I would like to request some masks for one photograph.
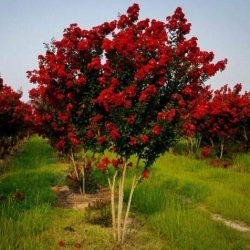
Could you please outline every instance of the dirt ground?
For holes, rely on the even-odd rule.
[[[52,187],[52,189],[56,194],[56,199],[55,206],[66,208],[72,208],[78,210],[84,209],[96,202],[103,202],[105,203],[110,201],[110,194],[109,189],[105,189],[105,188],[98,190],[97,193],[93,194],[85,194],[84,196],[81,194],[70,190],[68,186],[54,186],[56,187]]]

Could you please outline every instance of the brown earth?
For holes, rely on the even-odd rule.
[[[70,190],[68,186],[56,186],[51,188],[56,194],[56,199],[55,206],[59,207],[68,208],[72,208],[78,210],[84,209],[93,204],[97,202],[105,202],[103,203],[109,202],[110,198],[110,194],[109,189],[105,188],[101,189],[94,194],[85,194],[84,196],[81,194]]]

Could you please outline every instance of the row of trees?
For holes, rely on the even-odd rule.
[[[58,151],[67,155],[71,158],[74,168],[74,178],[83,181],[82,189],[84,193],[84,180],[85,170],[94,164],[107,175],[111,194],[112,219],[114,239],[120,243],[124,242],[129,212],[134,190],[142,178],[148,178],[149,169],[158,156],[170,148],[182,134],[190,136],[198,129],[198,115],[201,103],[205,100],[201,97],[210,91],[204,86],[204,82],[218,72],[224,70],[227,60],[213,62],[214,56],[212,52],[202,51],[198,46],[196,37],[187,38],[191,28],[181,8],[177,8],[173,15],[166,18],[166,22],[155,20],[146,19],[139,21],[139,6],[135,4],[128,8],[127,13],[119,16],[117,20],[106,22],[89,30],[82,29],[75,24],[64,30],[63,38],[46,45],[47,50],[45,55],[39,55],[39,69],[27,72],[31,82],[38,86],[30,91],[30,96],[34,110],[34,120],[41,134],[49,138],[51,145]],[[129,168],[132,174],[132,181],[128,203],[125,209],[123,203],[126,174]],[[75,152],[78,147],[82,148],[82,167],[80,170],[75,163]],[[103,155],[97,162],[94,156],[96,152]],[[131,156],[136,156],[136,163],[130,163]],[[104,156],[106,151],[112,152],[113,157]],[[202,115],[204,122],[207,118]],[[115,193],[119,195],[115,200]]]
[[[182,121],[181,131],[184,137],[188,139],[191,152],[199,151],[200,146],[203,146],[202,152],[204,156],[210,156],[213,152],[218,159],[222,159],[225,150],[231,154],[233,149],[248,151],[250,147],[250,99],[250,92],[241,93],[242,85],[237,83],[232,89],[226,85],[219,89],[220,90],[213,91],[208,87],[202,88],[199,94],[194,94],[190,89],[184,89],[184,96],[178,96],[177,100],[182,103],[180,110]]]
[[[16,92],[10,87],[4,84],[2,78],[0,78],[0,159],[4,158],[19,141],[28,135],[31,125],[31,118],[32,110],[31,106],[25,103],[20,100],[22,93],[21,91]]]

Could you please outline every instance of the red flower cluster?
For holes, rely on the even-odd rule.
[[[201,148],[201,155],[205,158],[207,158],[211,156],[212,154],[212,148],[208,146],[205,146]]]
[[[103,157],[101,161],[101,163],[100,161],[97,165],[97,168],[103,171],[103,172],[107,170],[108,166],[111,165],[114,167],[118,167],[119,165],[123,164],[123,160],[121,158],[113,159],[112,160],[107,157]]]

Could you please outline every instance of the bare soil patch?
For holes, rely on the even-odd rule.
[[[109,189],[105,188],[99,190],[94,194],[87,194],[83,195],[74,191],[70,190],[68,186],[56,186],[51,188],[56,194],[56,199],[55,206],[65,208],[72,208],[77,210],[81,210],[86,208],[96,203],[97,202],[101,202],[105,203],[109,202],[110,198],[110,194]]]

